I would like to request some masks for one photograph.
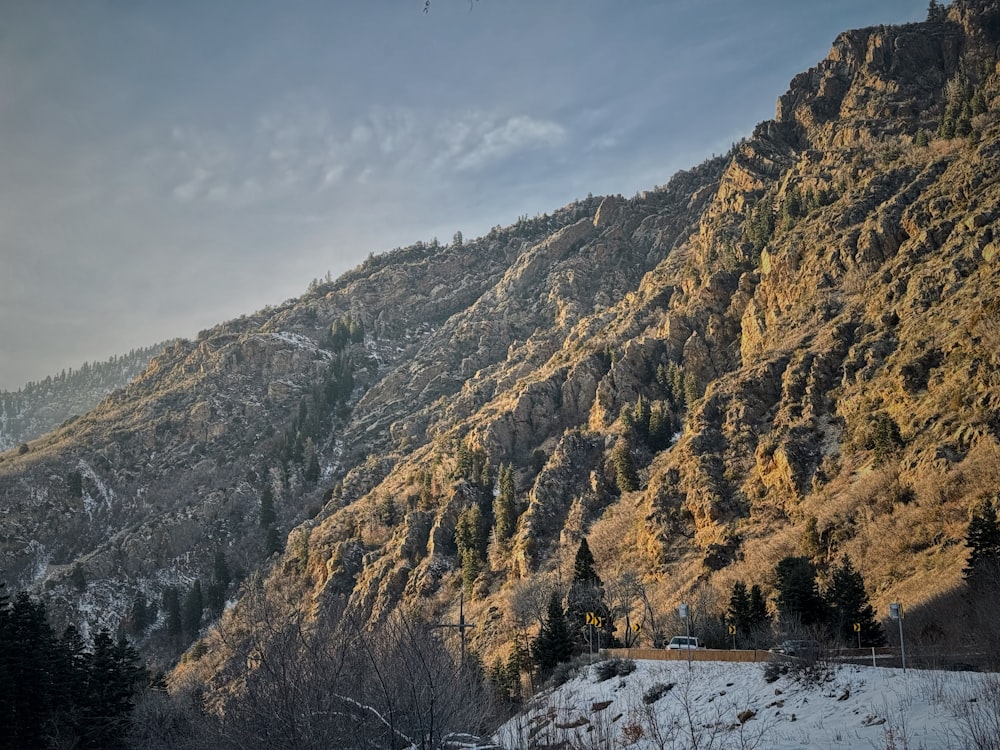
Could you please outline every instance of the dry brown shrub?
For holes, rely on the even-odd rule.
[[[598,570],[603,579],[618,575],[627,570],[642,572],[648,565],[649,557],[640,553],[638,526],[642,521],[639,498],[637,494],[635,498],[624,498],[618,503],[607,508],[599,520],[594,523],[587,535],[589,545],[594,555]]]
[[[985,491],[991,488],[1000,487],[1000,447],[995,440],[988,439],[980,441],[970,449],[961,465],[963,473],[967,477],[970,490],[975,491]]]

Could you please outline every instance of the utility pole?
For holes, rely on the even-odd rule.
[[[434,627],[449,628],[453,628],[458,630],[460,636],[461,664],[464,668],[465,661],[466,643],[466,630],[475,627],[475,624],[466,622],[464,614],[464,591],[460,593],[459,619],[457,623],[439,623]]]

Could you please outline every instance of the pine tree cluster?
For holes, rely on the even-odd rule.
[[[115,641],[105,629],[97,632],[88,648],[78,630],[71,625],[58,639],[48,622],[45,604],[34,600],[22,591],[11,601],[0,587],[0,750],[73,747],[87,749],[123,749],[134,698],[139,688],[149,685],[149,678],[135,650],[122,638]]]
[[[830,572],[829,582],[824,593],[819,589],[817,568],[808,557],[789,556],[781,559],[776,567],[776,604],[779,614],[786,626],[801,627],[821,632],[842,642],[864,646],[883,646],[886,642],[884,630],[876,618],[876,613],[869,600],[861,573],[854,568],[850,558],[845,555]]]

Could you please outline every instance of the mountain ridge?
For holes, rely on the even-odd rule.
[[[159,343],[133,350],[126,354],[114,356],[103,362],[85,362],[75,370],[71,368],[37,382],[30,381],[14,391],[0,390],[0,451],[5,451],[52,430],[67,420],[88,411],[98,404],[103,397],[115,389],[123,387],[144,369],[151,358],[167,345]]]
[[[4,528],[0,560],[10,584],[46,590],[62,604],[62,616],[129,628],[134,596],[159,602],[165,589],[213,579],[212,561],[221,550],[240,580],[264,570],[295,594],[293,606],[316,613],[334,599],[375,622],[405,604],[448,617],[462,588],[479,623],[472,644],[486,655],[504,653],[532,618],[513,612],[521,581],[542,589],[558,584],[580,539],[588,537],[606,581],[632,571],[643,579],[660,614],[647,628],[652,639],[669,632],[673,603],[697,596],[704,611],[737,579],[767,581],[776,558],[801,551],[806,528],[814,529],[820,563],[850,552],[881,602],[903,595],[924,603],[960,582],[965,512],[971,498],[998,485],[994,465],[1000,449],[996,219],[1000,149],[999,8],[989,0],[955,0],[945,20],[844,32],[825,61],[793,79],[770,120],[730,151],[631,199],[598,196],[474,240],[412,247],[376,258],[286,304],[214,327],[192,342],[173,342],[137,379],[82,418],[2,458],[0,482]],[[509,538],[499,538],[492,515],[497,473],[512,466],[517,524]],[[475,572],[465,565],[455,533],[473,506],[487,521]],[[165,660],[199,633],[168,634],[162,609],[151,631],[135,633]],[[208,635],[205,655],[182,668],[210,683],[229,657],[216,636]],[[631,462],[635,486],[619,470]],[[268,495],[276,518],[265,522]]]

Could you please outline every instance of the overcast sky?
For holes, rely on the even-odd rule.
[[[4,0],[0,4],[0,390],[168,338],[195,336],[198,330],[303,293],[313,277],[337,276],[373,253],[435,237],[446,243],[458,229],[469,238],[593,193],[631,195],[726,149],[772,114],[791,77],[825,57],[836,34],[848,28],[923,19],[926,0],[657,0],[480,0],[434,0],[427,15],[418,0]]]

